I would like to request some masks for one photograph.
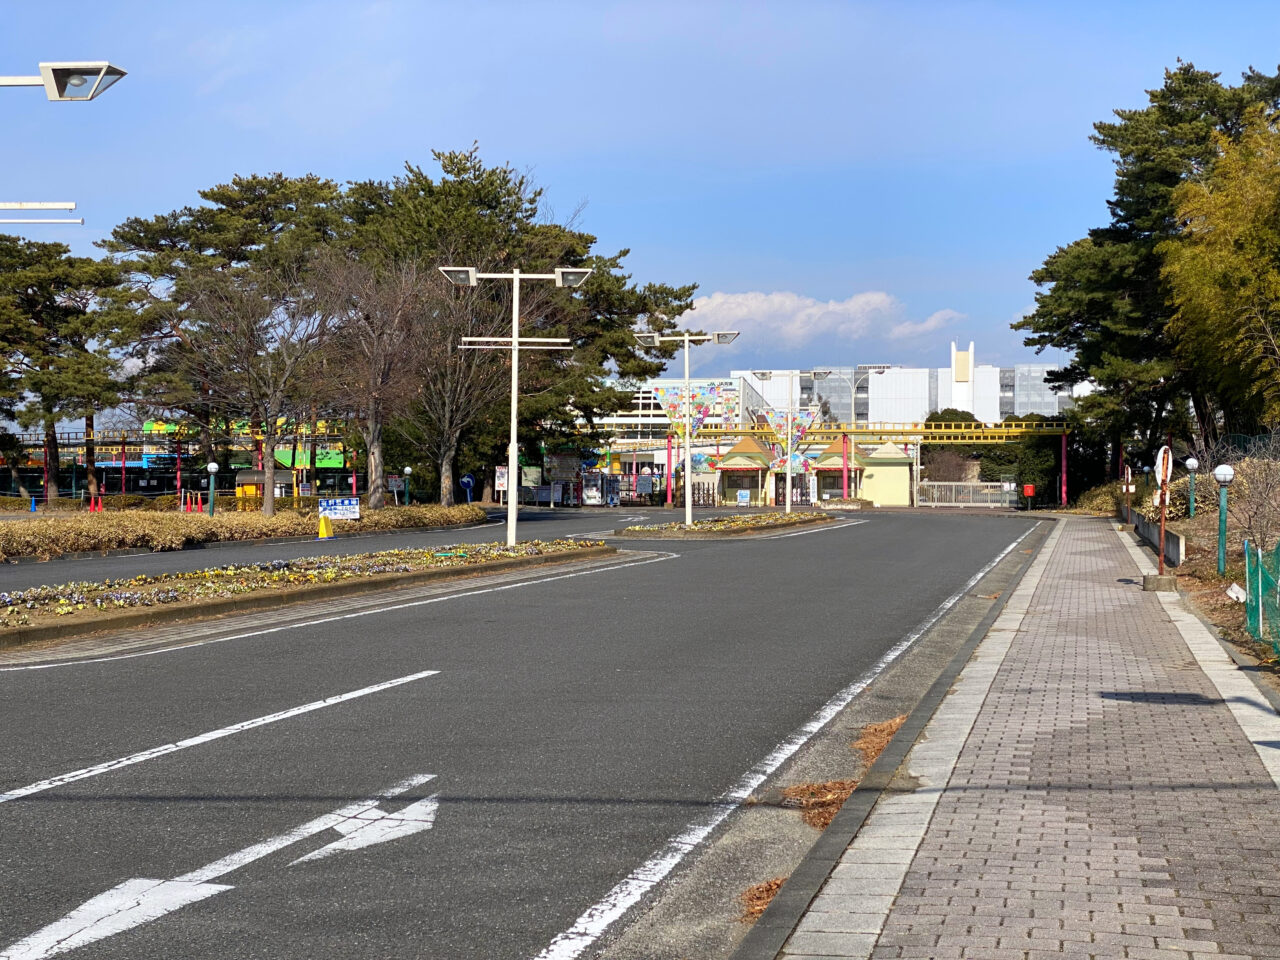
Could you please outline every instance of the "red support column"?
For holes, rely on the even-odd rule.
[[[1063,433],[1061,439],[1061,493],[1060,498],[1061,506],[1067,507],[1067,464],[1068,460],[1067,447],[1068,438],[1066,433]]]
[[[671,507],[673,503],[672,478],[673,480],[672,460],[672,436],[669,432],[667,436],[666,451],[666,464],[665,468],[666,480],[666,506]]]
[[[842,436],[842,496],[846,501],[849,497],[848,482],[849,481],[848,438],[847,434]]]

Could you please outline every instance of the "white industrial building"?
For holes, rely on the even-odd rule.
[[[1059,367],[1051,364],[1018,364],[1007,368],[977,363],[973,342],[963,351],[952,341],[949,367],[915,368],[892,364],[863,364],[853,367],[817,367],[828,372],[828,377],[815,381],[809,372],[772,370],[768,379],[759,378],[750,370],[731,370],[731,376],[756,389],[775,409],[786,410],[790,389],[796,409],[825,406],[823,418],[833,422],[911,423],[924,421],[930,413],[950,408],[968,411],[982,422],[999,422],[1008,417],[1038,414],[1055,419],[1073,403],[1073,391],[1056,392],[1044,378]],[[1076,388],[1074,396],[1081,396],[1087,389]]]

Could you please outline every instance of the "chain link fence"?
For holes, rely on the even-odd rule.
[[[1280,655],[1280,554],[1280,545],[1269,554],[1245,540],[1244,547],[1246,574],[1246,623],[1249,634],[1259,641],[1271,644],[1276,654]]]

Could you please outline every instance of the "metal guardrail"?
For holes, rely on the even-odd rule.
[[[1016,490],[1009,490],[1006,484],[998,482],[948,482],[922,481],[917,485],[918,501],[919,506],[996,507],[1012,507],[1016,496]]]

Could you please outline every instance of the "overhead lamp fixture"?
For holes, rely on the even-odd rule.
[[[557,267],[554,271],[555,286],[560,287],[579,287],[594,271],[590,268],[577,268]]]
[[[0,77],[0,86],[43,86],[48,99],[52,101],[86,101],[95,99],[126,75],[125,71],[105,61],[40,62],[38,75]]]
[[[658,346],[659,340],[658,334],[654,333],[634,333],[633,335],[635,340],[639,345],[652,348]]]
[[[716,331],[713,335],[715,343],[722,345],[726,345],[733,342],[739,335],[739,331]]]
[[[475,287],[477,284],[477,270],[473,267],[440,266],[439,270],[453,285]]]
[[[758,380],[765,381],[771,380],[773,375],[772,371],[763,370],[765,371],[752,371],[752,376]]]

